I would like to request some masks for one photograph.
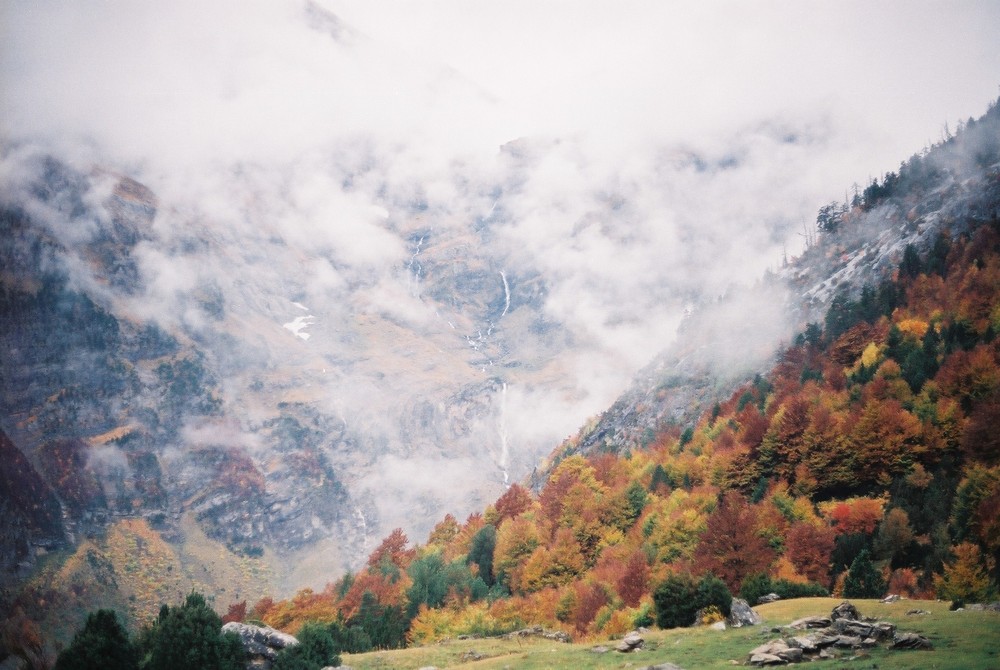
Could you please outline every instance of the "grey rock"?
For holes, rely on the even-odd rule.
[[[798,619],[790,623],[788,627],[795,629],[820,629],[829,627],[831,624],[831,618],[820,616],[811,616]]]
[[[785,660],[776,655],[759,653],[750,655],[748,663],[754,666],[762,666],[783,665],[788,663]]]
[[[720,631],[725,631],[727,628],[725,621],[718,621],[710,624],[709,628],[713,630]]]
[[[222,632],[231,632],[238,635],[251,661],[266,661],[266,663],[258,663],[257,667],[263,668],[268,667],[275,659],[279,650],[299,644],[298,640],[293,636],[269,627],[236,622],[229,622],[222,627]]]
[[[791,663],[797,663],[803,661],[803,650],[799,648],[790,647],[779,653],[776,655],[782,659]]]
[[[929,639],[921,635],[914,633],[904,632],[906,633],[897,633],[894,637],[893,642],[890,646],[890,649],[920,649],[929,650],[934,648]]]
[[[843,635],[839,635],[834,645],[841,648],[855,648],[861,646],[862,638],[857,636]]]
[[[860,613],[855,606],[848,601],[844,601],[836,606],[831,613],[831,620],[835,621],[840,619],[855,620],[860,620],[861,616]]]
[[[590,652],[597,654],[602,654],[606,653],[611,650],[606,646],[601,645],[590,648]]]
[[[763,620],[761,616],[754,610],[750,606],[747,601],[739,598],[735,598],[732,600],[730,616],[727,619],[728,625],[732,627],[740,627],[760,624]]]
[[[684,670],[679,666],[669,662],[665,663],[647,666],[638,670]]]
[[[920,609],[911,609],[906,612],[907,616],[919,615],[923,615],[930,614],[930,612],[926,610]]]
[[[749,652],[750,656],[757,655],[770,655],[777,656],[781,653],[788,650],[791,647],[782,639],[776,639],[761,645],[760,645]]]
[[[788,639],[788,644],[793,647],[799,648],[806,653],[814,653],[820,648],[812,638],[805,636],[797,636]]]
[[[758,598],[758,604],[765,604],[777,601],[782,598],[777,594],[773,592],[762,596]]]
[[[616,647],[616,650],[623,653],[628,653],[641,648],[644,644],[644,639],[638,631],[632,631],[623,638]]]
[[[882,603],[887,604],[897,602],[902,598],[897,594],[891,594],[879,600]]]

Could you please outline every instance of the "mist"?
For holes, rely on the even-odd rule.
[[[978,2],[799,3],[513,2],[241,2],[122,3],[13,2],[1,8],[0,111],[5,197],[29,203],[23,177],[42,155],[54,155],[84,173],[127,175],[148,186],[158,197],[157,215],[133,252],[142,286],[131,295],[97,282],[81,254],[66,261],[74,278],[121,312],[191,336],[212,351],[229,411],[246,434],[224,437],[263,461],[270,446],[252,431],[282,402],[305,404],[338,421],[365,448],[326,445],[330,458],[377,527],[406,526],[417,537],[445,511],[462,514],[479,509],[618,396],[642,367],[672,342],[687,310],[749,284],[803,249],[803,227],[813,227],[817,208],[940,139],[946,125],[982,112],[998,90],[1000,5]],[[743,304],[733,318],[766,313],[773,345],[784,331],[775,295]],[[96,225],[69,224],[50,212],[43,217],[70,249],[86,244]],[[96,221],[113,178],[94,178],[92,210]],[[184,435],[192,443],[207,439],[193,426]]]

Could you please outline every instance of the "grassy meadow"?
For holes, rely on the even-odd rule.
[[[480,670],[570,668],[577,670],[608,668],[637,668],[669,662],[688,670],[731,667],[745,663],[751,648],[781,635],[770,630],[808,615],[827,615],[840,600],[832,598],[807,598],[777,602],[755,607],[766,621],[758,626],[717,631],[704,627],[688,629],[654,630],[645,635],[645,649],[626,655],[614,651],[614,641],[590,640],[569,645],[539,638],[450,640],[431,645],[393,651],[343,655],[342,663],[357,670],[439,668],[466,668]],[[838,660],[817,661],[822,667],[859,669],[934,669],[1000,670],[1000,614],[993,612],[949,612],[947,602],[903,600],[890,605],[873,600],[852,600],[862,614],[895,623],[900,630],[921,633],[934,643],[934,651],[893,651],[880,647],[865,651],[837,650]],[[597,654],[592,649],[600,644],[612,650]],[[929,614],[905,615],[911,609],[927,610]]]

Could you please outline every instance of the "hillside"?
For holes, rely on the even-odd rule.
[[[828,304],[822,322],[812,321],[778,354],[773,370],[740,385],[685,427],[667,424],[639,444],[584,448],[586,437],[566,443],[551,456],[551,470],[537,494],[513,484],[493,505],[461,522],[449,515],[439,522],[424,544],[414,545],[397,529],[372,553],[365,568],[317,591],[303,590],[290,600],[257,602],[252,616],[292,632],[308,620],[334,621],[379,648],[511,630],[530,624],[560,630],[576,638],[608,638],[654,621],[654,591],[666,583],[692,584],[710,574],[752,601],[773,588],[790,594],[827,593],[874,597],[888,593],[972,602],[996,596],[996,507],[1000,498],[1000,447],[995,434],[1000,408],[1000,109],[996,106],[983,118],[858,194],[856,202],[821,211],[822,234],[809,252],[782,273],[804,286],[802,314]]]
[[[545,317],[543,276],[510,271],[505,253],[487,245],[489,225],[427,227],[419,210],[386,225],[413,244],[405,275],[420,285],[413,299],[436,314],[433,323],[361,304],[347,305],[275,271],[309,261],[258,219],[257,248],[242,238],[223,239],[189,212],[171,211],[151,189],[122,175],[78,170],[44,155],[15,156],[22,182],[5,192],[3,252],[3,450],[5,591],[9,627],[31,624],[63,643],[88,610],[112,604],[137,625],[154,620],[157,603],[174,602],[193,589],[210,593],[214,605],[295,633],[309,620],[331,624],[347,652],[543,625],[577,638],[608,638],[657,619],[652,593],[673,578],[685,589],[711,574],[731,592],[849,593],[848,571],[866,556],[892,592],[959,599],[991,597],[995,590],[998,447],[993,429],[1000,419],[1000,307],[1000,112],[995,104],[986,115],[854,195],[820,210],[817,236],[802,255],[757,283],[696,304],[673,347],[653,362],[616,404],[553,452],[524,484],[511,484],[512,452],[509,380],[529,388],[564,373],[554,352],[579,336]],[[389,522],[406,518],[432,531],[422,545],[397,528],[363,559]],[[230,275],[196,270],[213,256],[228,258]],[[354,288],[371,297],[380,279],[352,278]],[[173,264],[191,272],[181,279],[155,270]],[[313,584],[282,601],[282,586]],[[476,510],[464,522],[441,509]],[[328,327],[318,328],[318,304],[329,311]],[[522,434],[551,435],[553,428],[541,424]],[[539,409],[519,422],[545,422]]]

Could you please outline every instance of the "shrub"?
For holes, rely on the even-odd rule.
[[[658,586],[653,594],[657,625],[662,628],[686,627],[695,623],[696,614],[701,608],[715,607],[723,617],[728,616],[731,609],[732,596],[724,582],[709,572],[697,584],[690,575],[671,575]]]

